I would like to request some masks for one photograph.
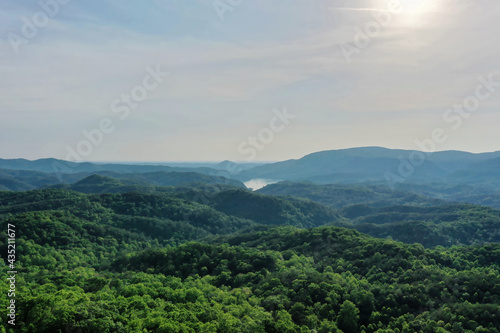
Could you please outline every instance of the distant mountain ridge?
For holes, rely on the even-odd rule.
[[[149,190],[154,191],[156,187],[175,186],[196,186],[215,184],[238,188],[246,188],[243,183],[236,180],[215,176],[210,176],[193,172],[160,172],[137,174],[128,174],[106,173],[104,172],[100,174],[95,174],[85,178],[71,185],[67,185],[62,187],[72,190],[85,193],[120,193],[132,191],[139,191]]]
[[[386,177],[388,173],[404,179],[406,181],[418,183],[442,182],[467,183],[475,182],[478,172],[473,171],[479,167],[485,168],[491,173],[490,177],[494,177],[496,182],[500,182],[500,178],[496,173],[495,167],[500,164],[500,151],[489,153],[481,153],[477,154],[457,151],[447,151],[427,153],[411,150],[390,149],[379,147],[364,147],[347,149],[323,151],[307,155],[300,159],[284,161],[260,166],[244,171],[236,177],[243,181],[259,178],[266,179],[300,181],[308,180],[318,184],[339,183],[337,182],[352,183],[367,182],[382,183],[387,181]],[[412,168],[411,172],[402,174],[401,170],[408,165]],[[483,178],[485,173],[480,172]]]
[[[166,172],[160,171],[148,173],[121,173],[110,171],[87,172],[72,174],[59,174],[47,173],[36,171],[16,170],[0,169],[0,190],[22,191],[55,186],[60,188],[62,187],[86,193],[97,193],[105,190],[116,192],[130,191],[139,189],[143,190],[147,187],[153,188],[159,186],[191,186],[197,184],[217,184],[230,187],[246,188],[244,184],[237,180],[227,178],[220,176],[203,174],[195,172]]]
[[[310,154],[301,158],[266,164],[241,164],[225,160],[210,167],[194,167],[142,164],[119,164],[109,163],[105,164],[86,162],[78,163],[52,159],[43,159],[32,161],[21,159],[0,159],[0,170],[21,170],[47,173],[58,178],[58,182],[51,180],[52,184],[61,183],[72,183],[84,177],[75,180],[71,175],[81,174],[87,176],[97,173],[119,179],[121,174],[136,174],[136,178],[141,178],[137,174],[149,174],[157,172],[193,172],[210,176],[222,176],[244,182],[257,179],[300,181],[310,181],[317,184],[350,183],[364,183],[383,184],[388,182],[388,176],[397,178],[399,182],[422,184],[438,183],[479,185],[487,187],[498,187],[500,183],[500,151],[487,153],[472,153],[460,151],[446,151],[426,153],[413,150],[391,149],[380,147],[362,147],[356,148],[322,151]],[[0,188],[30,189],[30,183],[21,178],[10,175],[5,176],[0,173]]]
[[[138,164],[102,163],[84,162],[73,162],[50,158],[48,159],[41,159],[32,161],[24,159],[0,159],[0,169],[22,170],[61,174],[70,174],[86,172],[111,171],[122,173],[143,173],[160,171],[169,172],[175,171],[180,172],[194,171],[206,174],[216,173],[216,169],[205,167],[194,168],[184,167],[174,167],[162,165]]]

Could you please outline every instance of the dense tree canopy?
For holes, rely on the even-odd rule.
[[[16,332],[143,332],[346,332],[372,333],[397,332],[500,332],[500,245],[477,241],[475,245],[427,248],[420,244],[406,244],[388,239],[375,239],[352,229],[353,225],[384,226],[375,220],[361,223],[338,215],[344,214],[305,200],[270,197],[239,190],[205,192],[191,188],[166,192],[107,194],[84,194],[58,189],[21,192],[0,192],[0,250],[5,260],[7,252],[6,224],[16,225],[17,280],[16,307],[17,317]],[[427,222],[439,226],[464,224],[464,234],[470,225],[491,223],[498,215],[497,211],[474,206],[451,206],[408,208],[396,205],[394,209],[371,207],[370,215],[383,214],[385,209],[406,219],[426,216]],[[0,286],[1,303],[6,304],[8,285],[4,282]],[[333,222],[351,224],[351,229],[334,226],[323,226],[331,217]],[[0,332],[14,332],[3,319]],[[475,237],[485,239],[491,236],[487,228]],[[357,218],[367,218],[366,211]],[[9,268],[3,266],[4,276]]]

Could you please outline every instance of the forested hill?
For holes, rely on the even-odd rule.
[[[433,200],[416,205],[351,204],[336,210],[306,198],[266,195],[232,187],[222,190],[205,185],[200,187],[168,187],[151,191],[119,193],[84,193],[54,188],[21,192],[0,191],[0,252],[7,263],[7,225],[16,227],[16,299],[17,323],[15,332],[65,332],[78,328],[82,333],[143,332],[325,332],[364,333],[405,332],[500,332],[500,245],[496,244],[500,222],[500,211],[480,206],[446,203],[432,207]],[[123,186],[121,181],[94,176],[83,182],[87,186],[107,184],[112,188]],[[351,229],[357,229],[377,236],[403,239],[407,244],[385,239],[376,239]],[[6,302],[7,285],[0,286],[1,301]],[[423,247],[425,246],[475,244],[469,247]],[[5,320],[0,327],[0,333],[7,330]]]
[[[258,193],[274,195],[303,197],[334,208],[341,208],[349,205],[360,204],[368,204],[372,206],[408,205],[417,206],[437,206],[460,202],[488,206],[500,210],[500,194],[499,190],[480,186],[466,185],[457,185],[437,183],[421,184],[402,183],[397,185],[395,189],[391,189],[387,184],[378,185],[368,184],[325,184],[321,185],[310,182],[299,182],[283,181],[269,185],[257,191]]]
[[[154,191],[157,187],[172,186],[190,186],[202,184],[209,185],[217,184],[223,186],[245,188],[244,184],[239,181],[216,175],[215,169],[211,175],[194,172],[166,172],[162,171],[139,173],[121,173],[110,171],[99,171],[92,173],[87,172],[66,174],[62,173],[49,173],[34,171],[0,169],[0,190],[7,190],[20,191],[51,187],[64,188],[87,193],[129,192],[134,190],[147,191],[145,190]]]
[[[101,221],[114,221],[116,228],[130,228],[160,238],[167,244],[169,240],[195,240],[202,236],[232,233],[254,225],[290,225],[303,228],[308,228],[326,225],[334,225],[355,229],[379,238],[390,237],[410,244],[420,243],[427,247],[481,244],[491,242],[500,242],[500,214],[498,210],[475,205],[455,204],[439,201],[437,206],[429,206],[435,200],[425,200],[419,197],[415,204],[390,205],[391,201],[386,198],[380,201],[348,205],[336,210],[318,203],[302,198],[265,195],[245,190],[212,188],[204,186],[200,188],[178,187],[164,188],[160,191],[150,191],[121,193],[84,194],[60,189],[50,189],[22,192],[0,192],[0,216],[6,217],[20,213],[63,211],[70,216],[87,219],[89,223],[96,224],[96,216]],[[352,202],[346,194],[345,203]],[[356,199],[360,197],[359,192],[354,191]],[[142,230],[148,224],[149,231]],[[176,229],[174,236],[169,233]],[[362,198],[367,194],[362,191]]]
[[[500,211],[488,207],[447,201],[403,191],[395,191],[383,186],[353,185],[340,184],[318,185],[306,183],[281,182],[276,184],[269,185],[258,191],[262,194],[274,195],[280,198],[287,198],[300,197],[309,199],[321,204],[336,208],[341,220],[333,224],[355,229],[375,237],[384,238],[388,237],[408,243],[420,243],[427,247],[478,244],[489,242],[500,242]],[[455,193],[459,189],[453,188],[450,192]]]
[[[86,225],[84,217],[76,218],[63,211],[20,213],[8,219],[19,231],[17,242],[19,254],[18,264],[17,332],[66,332],[69,328],[86,333],[130,332],[134,333],[155,332],[286,332],[293,333],[312,332],[378,333],[389,332],[498,332],[500,313],[500,245],[486,245],[480,247],[426,250],[421,246],[371,238],[352,230],[333,227],[324,227],[307,230],[290,227],[261,227],[259,231],[212,239],[207,242],[192,242],[172,247],[163,247],[148,234],[137,237],[135,232],[121,234],[112,228],[106,230],[98,225]],[[1,298],[6,296],[6,286],[2,283]]]
[[[96,173],[102,171],[108,171],[120,173],[145,173],[162,171],[165,172],[197,172],[207,174],[212,174],[217,170],[207,167],[177,167],[164,165],[144,164],[131,164],[109,163],[74,162],[50,158],[34,160],[18,159],[0,159],[0,169],[34,171],[52,174]]]
[[[350,205],[361,204],[367,204],[376,207],[399,205],[426,206],[436,206],[450,203],[446,201],[432,198],[428,196],[419,195],[408,191],[394,190],[386,186],[380,186],[357,184],[333,184],[319,185],[308,182],[296,182],[285,181],[269,185],[257,191],[259,193],[272,195],[302,197],[333,208],[339,209]]]
[[[314,227],[334,222],[341,218],[332,210],[310,201],[300,200],[288,200],[269,196],[265,196],[242,190],[231,190],[219,192],[209,192],[186,188],[175,191],[147,193],[135,192],[111,194],[85,194],[59,189],[50,189],[22,192],[0,191],[0,216],[8,217],[20,213],[63,211],[78,218],[86,218],[91,223],[97,223],[96,218],[101,222],[107,221],[114,223],[115,219],[132,218],[140,220],[144,218],[151,219],[147,224],[157,223],[166,226],[178,221],[182,227],[189,226],[200,228],[207,232],[217,234],[237,231],[243,227],[259,224],[280,225],[286,224],[301,227]],[[136,223],[135,228],[141,229],[144,224]],[[230,197],[232,201],[230,205],[225,204]]]

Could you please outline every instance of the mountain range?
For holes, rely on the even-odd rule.
[[[497,172],[500,167],[500,151],[488,153],[473,153],[458,151],[447,151],[428,153],[411,150],[390,149],[378,147],[365,147],[317,152],[307,155],[302,158],[258,165],[225,161],[210,167],[193,167],[144,164],[80,163],[70,162],[54,159],[43,159],[32,161],[21,159],[8,160],[0,158],[0,169],[11,170],[38,171],[56,176],[59,181],[47,181],[53,183],[71,183],[76,179],[67,175],[80,174],[82,179],[92,173],[112,172],[121,174],[167,172],[193,172],[213,176],[221,176],[245,182],[254,179],[309,181],[319,184],[342,183],[361,183],[366,182],[395,185],[402,183],[429,184],[436,183],[481,185],[487,187],[494,187],[500,184],[500,176]],[[7,178],[5,174],[0,174],[1,179]],[[13,177],[22,182],[25,180]]]
[[[500,152],[484,153],[477,154],[458,151],[447,151],[431,153],[376,147],[346,149],[325,151],[310,154],[298,160],[291,160],[258,166],[244,171],[236,177],[241,180],[246,180],[258,178],[280,180],[302,181],[307,180],[318,184],[339,183],[356,183],[363,182],[384,183],[392,182],[426,183],[439,182],[454,184],[497,185],[500,181],[500,175],[496,172],[500,166]]]
[[[369,333],[392,332],[500,332],[500,200],[498,167],[500,160],[498,153],[474,154],[459,152],[426,153],[370,147],[314,153],[301,159],[257,165],[225,161],[218,164],[133,164],[67,163],[59,160],[0,160],[0,221],[4,229],[0,242],[0,252],[5,263],[15,268],[21,278],[16,286],[17,332],[268,332]],[[272,183],[254,191],[244,186],[259,181]],[[4,283],[1,294],[6,304],[9,287]],[[12,332],[4,320],[0,325],[0,332]],[[16,256],[11,256],[14,235]],[[398,181],[387,181],[387,175]]]

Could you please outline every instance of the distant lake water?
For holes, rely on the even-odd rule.
[[[280,180],[266,179],[253,179],[244,183],[244,185],[254,191],[258,190],[270,184],[274,184],[275,183],[280,182]]]

